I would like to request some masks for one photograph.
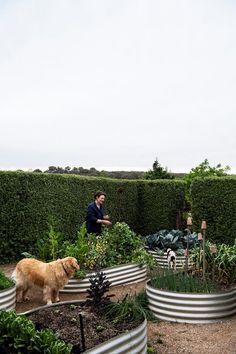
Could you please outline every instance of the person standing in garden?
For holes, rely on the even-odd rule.
[[[104,214],[106,213],[105,212],[103,206],[106,196],[105,192],[99,191],[95,193],[94,198],[94,202],[93,202],[88,205],[86,217],[86,227],[87,233],[94,233],[97,235],[101,234],[102,229],[102,225],[112,226],[111,225],[113,224],[109,221],[109,216]]]

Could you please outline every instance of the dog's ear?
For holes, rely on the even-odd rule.
[[[72,257],[70,260],[70,264],[73,268],[78,270],[79,268],[80,270],[80,267],[76,259]]]

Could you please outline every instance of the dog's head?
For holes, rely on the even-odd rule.
[[[167,258],[169,254],[172,250],[170,248],[169,247],[167,250]]]
[[[80,269],[80,267],[76,259],[77,258],[71,257],[66,257],[62,259],[61,260],[61,261],[66,272],[70,277],[73,276],[76,271]]]

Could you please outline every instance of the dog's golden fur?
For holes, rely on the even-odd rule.
[[[13,273],[13,279],[14,277],[16,282],[16,286],[17,300],[18,302],[27,300],[26,294],[31,287],[35,285],[39,287],[43,288],[44,301],[48,304],[50,304],[53,302],[59,301],[59,290],[63,288],[67,284],[69,280],[79,268],[77,261],[74,257],[65,257],[67,258],[60,259],[47,263],[35,259],[29,258],[25,258],[18,262],[15,269]]]

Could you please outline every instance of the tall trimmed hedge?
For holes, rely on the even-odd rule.
[[[98,190],[103,190],[107,193],[106,209],[113,223],[117,221],[124,221],[129,224],[132,229],[144,235],[165,228],[169,229],[175,227],[176,211],[183,208],[185,184],[181,181],[162,181],[118,180],[103,178],[35,173],[17,172],[0,172],[0,263],[4,263],[21,258],[22,251],[34,252],[36,241],[48,231],[48,217],[52,214],[58,221],[58,227],[66,239],[73,240],[79,227],[84,221],[87,206],[93,199],[94,193]]]
[[[185,190],[185,185],[182,181],[172,180],[157,180],[155,181],[140,181],[138,187],[139,191],[138,200],[138,222],[139,232],[143,235],[153,233],[161,229],[171,229],[176,227],[176,221],[177,211],[183,211]]]
[[[191,186],[192,207],[192,211],[195,230],[200,229],[201,221],[206,220],[207,224],[206,237],[215,242],[233,244],[236,237],[236,177],[210,177],[208,178],[200,179],[198,178],[194,180]]]

